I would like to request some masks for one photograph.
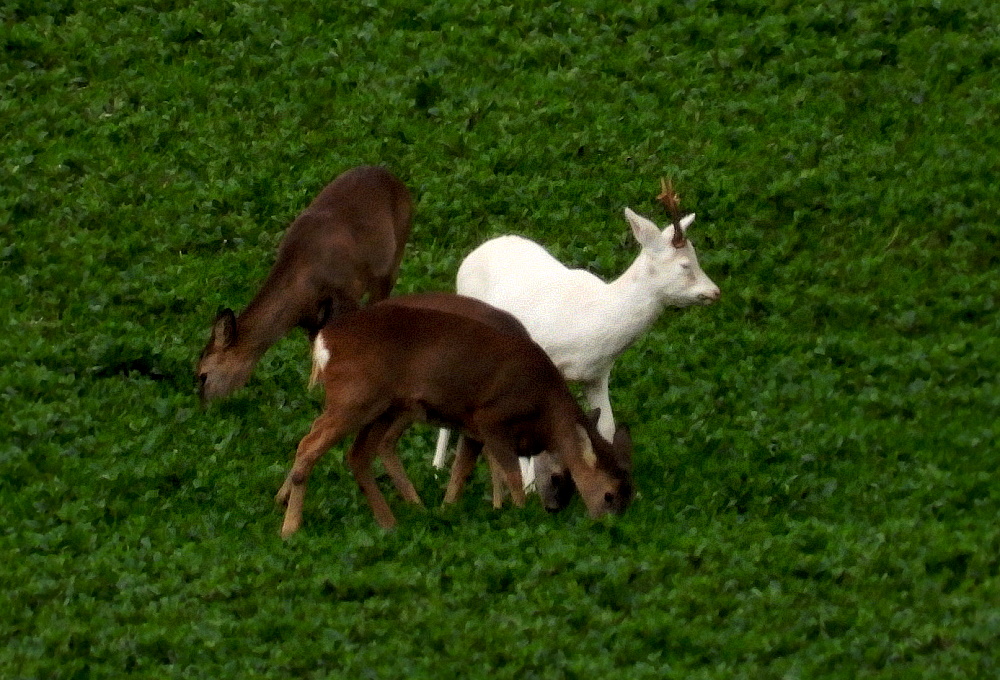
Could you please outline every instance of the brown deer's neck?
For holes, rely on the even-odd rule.
[[[237,318],[237,342],[255,361],[261,357],[269,347],[286,334],[290,329],[298,324],[301,317],[301,303],[294,291],[294,287],[280,280],[268,279],[255,297],[246,308]]]
[[[578,421],[575,403],[561,398],[550,401],[551,406],[547,410],[550,415],[550,421],[547,428],[550,433],[550,452],[560,447],[567,453],[571,451],[580,452],[576,425]]]

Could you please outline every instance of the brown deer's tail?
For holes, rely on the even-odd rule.
[[[323,342],[323,337],[321,333],[318,333],[313,343],[312,367],[307,388],[311,389],[319,382],[323,372],[329,360],[330,356],[329,351]]]

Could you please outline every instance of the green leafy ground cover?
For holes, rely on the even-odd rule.
[[[356,2],[322,9],[281,2],[101,2],[49,0],[0,4],[0,517],[0,678],[410,677],[585,678],[619,672],[635,678],[994,677],[1000,641],[998,435],[998,168],[1000,164],[1000,4],[973,0],[622,3]],[[724,291],[715,307],[670,312],[621,359],[611,380],[618,418],[634,428],[640,498],[622,518],[594,523],[575,505],[559,515],[489,508],[481,475],[458,508],[439,509],[443,483],[429,467],[434,432],[419,427],[402,442],[403,455],[430,511],[396,507],[402,526],[380,532],[335,449],[313,474],[303,531],[283,544],[272,497],[321,400],[304,389],[309,359],[301,333],[275,345],[244,392],[203,412],[196,405],[191,371],[218,306],[244,306],[266,272],[284,227],[332,176],[360,163],[387,163],[418,197],[418,213],[397,291],[449,289],[463,254],[490,236],[513,231],[540,240],[564,261],[613,278],[637,252],[620,212],[625,204],[652,216],[658,176],[670,173],[698,220],[693,234],[704,267]]]

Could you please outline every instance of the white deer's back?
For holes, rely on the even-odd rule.
[[[531,336],[547,353],[568,380],[592,381],[606,373],[614,359],[632,338],[622,338],[622,323],[629,326],[628,319],[621,318],[626,312],[610,292],[609,284],[587,271],[567,268],[538,244],[522,237],[513,235],[495,238],[483,244],[466,257],[457,274],[457,293],[480,299],[514,315],[526,328]]]

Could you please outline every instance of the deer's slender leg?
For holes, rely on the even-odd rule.
[[[379,525],[387,530],[395,526],[396,520],[383,495],[377,485],[372,467],[372,462],[379,452],[379,446],[383,436],[391,422],[391,417],[385,414],[361,429],[346,457],[347,462]]]
[[[397,451],[397,443],[402,434],[417,418],[417,414],[408,412],[397,415],[384,430],[378,444],[380,456],[384,466],[398,492],[408,502],[424,506],[410,479],[407,475]]]
[[[467,480],[475,465],[483,446],[482,443],[474,441],[463,435],[460,435],[455,459],[452,466],[451,473],[444,499],[444,503],[454,503],[460,496]]]
[[[445,467],[447,454],[447,449],[450,437],[450,430],[442,427],[439,431],[439,435],[435,455],[433,461],[434,468],[442,469]]]
[[[497,480],[498,474],[493,468],[497,468],[502,475],[511,494],[511,502],[518,507],[524,507],[526,499],[519,460],[516,451],[498,441],[492,441],[484,450],[490,462],[491,468],[494,478],[494,508],[502,507],[502,497],[497,503]]]
[[[315,420],[309,432],[299,443],[292,468],[275,497],[277,503],[287,505],[280,536],[286,538],[298,530],[302,523],[302,512],[307,481],[315,464],[329,448],[347,434],[347,422],[338,415],[327,410]]]
[[[596,426],[598,432],[608,441],[612,441],[615,431],[615,424],[611,407],[609,393],[609,386],[610,370],[596,380],[584,385],[584,396],[591,409],[601,409]]]
[[[505,473],[501,467],[492,456],[487,454],[486,458],[490,469],[492,490],[492,497],[493,507],[497,509],[501,508],[503,504],[504,492],[505,486],[507,482]]]

